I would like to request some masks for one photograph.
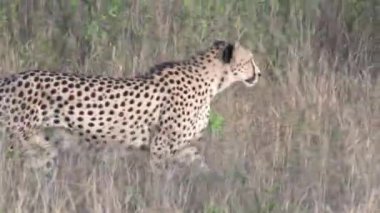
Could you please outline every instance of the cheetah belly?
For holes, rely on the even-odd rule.
[[[88,126],[90,122],[86,122],[84,121],[80,124],[74,124],[62,122],[59,126],[57,125],[56,127],[62,127],[66,128],[79,137],[85,147],[104,148],[106,147],[119,149],[124,147],[128,149],[144,149],[149,146],[149,140],[151,136],[151,132],[150,131],[151,127],[143,122],[139,123],[124,121],[124,119],[115,119],[111,122],[103,121],[101,128],[97,122],[94,126],[90,128],[83,127],[81,126]]]
[[[90,100],[83,102],[83,106],[90,106],[86,109],[80,108],[73,109],[69,107],[62,108],[54,114],[50,114],[46,118],[43,126],[48,127],[62,127],[70,130],[73,134],[78,135],[82,142],[84,147],[92,147],[100,149],[107,147],[108,148],[145,149],[149,146],[152,126],[157,125],[158,121],[158,111],[154,111],[153,106],[147,109],[150,113],[143,116],[139,113],[126,111],[128,107],[115,109],[111,108],[106,109],[103,107],[98,108],[101,103]],[[114,100],[114,104],[119,102]]]

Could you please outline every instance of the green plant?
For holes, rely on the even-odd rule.
[[[223,128],[224,120],[223,116],[220,115],[214,111],[212,111],[210,112],[209,123],[209,128],[210,132],[214,134],[218,134],[222,132]]]

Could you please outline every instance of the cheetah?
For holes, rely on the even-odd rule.
[[[116,147],[120,150],[142,149],[148,151],[150,164],[154,168],[163,169],[169,160],[188,165],[197,162],[202,166],[208,167],[203,157],[191,142],[200,138],[208,123],[211,100],[218,94],[236,82],[242,82],[248,87],[252,87],[257,83],[261,73],[254,59],[252,52],[239,44],[217,40],[206,49],[184,60],[164,63],[153,66],[147,74],[130,78],[119,79],[102,76],[89,76],[40,70],[31,70],[12,75],[0,80],[0,121],[14,144],[26,153],[36,147],[46,151],[47,160],[57,157],[57,149],[53,143],[40,132],[46,128],[63,128],[80,137],[80,144],[90,149],[102,150],[110,146]],[[50,160],[39,163],[37,167],[52,164]]]

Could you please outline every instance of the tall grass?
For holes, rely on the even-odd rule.
[[[56,178],[49,180],[35,172],[20,169],[20,159],[8,155],[2,149],[0,171],[0,212],[220,212],[380,212],[380,88],[378,81],[378,28],[378,5],[376,0],[291,0],[252,0],[230,1],[173,0],[169,1],[129,0],[94,1],[1,0],[0,5],[0,71],[2,75],[34,68],[128,77],[144,71],[154,63],[187,57],[217,38],[239,40],[255,52],[264,76],[255,88],[248,89],[238,84],[217,97],[213,105],[213,119],[203,147],[207,160],[216,174],[195,174],[190,171],[174,171],[165,177],[152,176],[148,167],[146,153],[133,153],[129,156],[110,155],[103,159],[93,161],[91,157],[71,151],[65,152],[60,159],[60,169]]]

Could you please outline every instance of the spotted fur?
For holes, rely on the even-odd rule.
[[[186,60],[174,62],[166,62],[155,66],[145,75],[129,79],[119,79],[96,76],[87,76],[38,70],[26,71],[4,78],[0,82],[0,120],[9,132],[13,142],[27,150],[36,145],[46,150],[47,160],[55,157],[57,153],[55,145],[40,133],[43,128],[63,128],[83,138],[83,146],[90,149],[102,150],[110,146],[115,146],[119,149],[145,149],[150,151],[150,159],[152,166],[161,168],[169,159],[188,164],[198,160],[204,165],[204,161],[197,148],[191,145],[190,141],[199,138],[203,129],[207,128],[211,101],[214,96],[228,87],[235,82],[243,82],[248,86],[253,86],[257,81],[260,75],[260,71],[255,62],[251,52],[237,43],[233,44],[223,41],[216,41],[210,48]]]

